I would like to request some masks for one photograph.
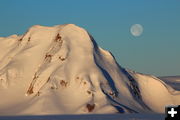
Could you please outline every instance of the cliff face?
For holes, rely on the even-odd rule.
[[[4,38],[0,36],[0,94],[1,98],[0,105],[0,115],[8,115],[43,114],[72,114],[95,113],[115,113],[120,112],[120,113],[143,112],[164,112],[164,106],[172,104],[180,104],[180,93],[169,86],[159,79],[153,76],[141,74],[125,69],[118,65],[111,53],[102,49],[97,45],[92,36],[87,33],[84,29],[72,24],[65,25],[60,25],[52,27],[34,26],[29,29],[25,34],[21,36],[14,35]]]

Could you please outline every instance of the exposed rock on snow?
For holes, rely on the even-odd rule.
[[[68,24],[64,25],[60,25],[52,27],[36,26],[31,27],[25,34],[21,36],[14,35],[4,38],[0,37],[0,94],[1,98],[0,105],[0,115],[14,115],[37,114],[70,114],[103,113],[118,113],[147,112],[145,113],[154,112],[164,112],[164,107],[167,105],[175,105],[180,104],[180,92],[176,90],[161,80],[153,76],[138,73],[125,69],[118,65],[115,59],[110,52],[104,50],[98,46],[92,36],[87,33],[84,29],[72,24]]]

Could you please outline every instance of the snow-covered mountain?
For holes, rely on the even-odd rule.
[[[141,74],[124,68],[119,65],[111,53],[99,47],[90,34],[84,29],[72,24],[68,24],[64,25],[60,25],[52,27],[46,27],[37,25],[30,28],[25,34],[20,36],[14,35],[7,37],[0,37],[0,111],[0,115],[8,115],[57,114],[76,114],[99,113],[149,113],[154,112],[163,113],[165,105],[175,105],[180,104],[180,91],[174,89],[169,85],[158,78],[150,75]]]

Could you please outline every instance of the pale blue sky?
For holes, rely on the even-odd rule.
[[[180,75],[180,0],[0,0],[0,36],[7,36],[13,34],[22,34],[31,26],[37,24],[49,26],[60,24],[69,23],[73,23],[85,28],[92,34],[99,45],[103,48],[108,50],[112,52],[120,65],[126,68],[132,69],[138,72],[156,75],[158,76],[175,75]],[[134,37],[129,33],[130,26],[137,23],[143,25],[144,29],[143,34],[139,37]]]

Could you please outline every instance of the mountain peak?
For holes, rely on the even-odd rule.
[[[0,94],[1,98],[0,107],[0,114],[22,115],[29,114],[65,114],[100,113],[115,113],[120,112],[120,113],[143,112],[164,112],[164,106],[172,104],[179,104],[180,98],[179,91],[175,90],[161,80],[153,76],[141,74],[120,67],[111,53],[99,47],[91,35],[84,29],[73,24],[67,24],[63,25],[57,25],[52,27],[48,27],[37,25],[33,26],[23,35],[19,36],[15,35],[7,37],[0,38],[0,42],[1,46],[0,51]],[[15,105],[19,107],[16,108],[12,107]],[[7,108],[11,108],[7,112]]]

